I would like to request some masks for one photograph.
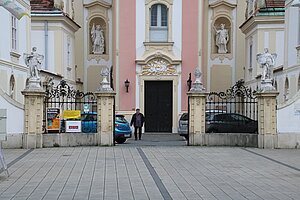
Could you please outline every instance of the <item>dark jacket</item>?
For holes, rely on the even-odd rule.
[[[136,125],[136,119],[137,113],[136,115],[136,113],[132,115],[132,118],[130,124],[131,126],[134,125],[134,127],[138,127]],[[145,119],[144,115],[141,113],[138,114],[139,115],[141,115],[141,128],[143,126]]]

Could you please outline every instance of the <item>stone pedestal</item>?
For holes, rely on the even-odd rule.
[[[189,92],[187,94],[189,98],[189,145],[204,145],[206,144],[205,139],[205,117],[206,103],[207,93],[205,92]]]
[[[33,90],[27,89],[21,92],[24,96],[25,100],[25,126],[23,144],[23,148],[27,149],[32,148],[42,148],[43,140],[42,130],[43,124],[43,107],[45,92],[41,89],[36,88]]]
[[[276,98],[277,97],[279,93],[275,91],[271,91],[269,92],[265,92],[259,93],[257,94],[258,102],[258,134],[259,132],[258,139],[258,147],[260,148],[264,148],[268,149],[277,148],[278,141],[277,126],[276,105],[277,105]]]
[[[105,92],[99,91],[95,93],[97,97],[97,114],[98,132],[98,136],[97,140],[99,145],[105,145],[110,146],[114,145],[113,137],[114,125],[114,101],[116,93],[112,92]]]

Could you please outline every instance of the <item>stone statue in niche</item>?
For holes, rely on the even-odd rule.
[[[276,53],[270,54],[268,48],[265,48],[264,51],[265,52],[261,54],[257,54],[256,59],[257,57],[257,62],[259,63],[261,68],[263,68],[263,70],[261,80],[262,90],[275,90],[275,89],[272,84],[273,80],[273,70],[275,63],[275,59],[277,58],[277,54]]]
[[[103,30],[100,25],[97,25],[93,24],[91,31],[92,47],[92,53],[95,54],[103,54],[104,52],[104,35]]]
[[[224,54],[228,52],[227,48],[227,44],[229,40],[229,36],[228,31],[229,30],[225,29],[225,24],[222,24],[220,25],[221,29],[217,30],[214,26],[214,29],[216,33],[216,45],[218,48],[218,53],[220,54]]]

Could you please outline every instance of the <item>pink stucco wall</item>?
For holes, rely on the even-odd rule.
[[[192,73],[192,80],[194,80],[194,76],[193,74],[198,64],[198,18],[199,14],[198,9],[198,0],[183,0],[182,3],[182,60],[182,110],[187,110],[187,96],[186,94],[188,90],[187,81],[189,77],[189,73]]]
[[[119,48],[119,75],[120,79],[119,82],[120,92],[119,90],[120,101],[119,110],[130,110],[135,107],[135,102],[136,92],[135,88],[136,82],[135,72],[136,66],[135,68],[136,48],[136,5],[135,0],[120,0],[119,11],[119,39],[120,43]],[[126,93],[126,89],[124,83],[127,78],[130,82],[129,93]]]

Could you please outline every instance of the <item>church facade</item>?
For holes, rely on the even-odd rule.
[[[15,4],[31,14],[30,18],[26,16],[20,19],[14,19],[11,13],[0,4],[0,14],[5,22],[0,24],[4,31],[0,33],[4,39],[0,51],[0,109],[7,109],[9,113],[8,117],[9,133],[16,146],[22,143],[22,130],[24,130],[24,99],[21,92],[27,85],[28,69],[24,61],[24,53],[30,54],[32,47],[37,47],[37,52],[45,57],[40,71],[43,87],[52,79],[57,83],[63,79],[76,90],[96,92],[101,82],[101,71],[105,69],[110,71],[111,86],[116,93],[115,106],[116,112],[130,118],[136,108],[140,108],[147,120],[145,132],[171,132],[176,133],[180,116],[188,110],[187,92],[195,79],[194,73],[197,68],[202,72],[201,80],[207,91],[225,91],[241,79],[253,90],[259,90],[263,71],[257,60],[257,54],[262,54],[266,47],[272,55],[276,55],[274,70],[274,86],[279,92],[277,99],[278,133],[287,141],[300,142],[299,134],[299,91],[300,85],[299,54],[299,5],[294,5],[295,0],[250,0],[246,1],[234,0],[84,0],[80,1],[70,0],[16,0]],[[15,122],[11,113],[15,113],[21,122],[16,126],[10,126]]]
[[[116,99],[116,111],[129,117],[137,107],[147,116],[148,128],[146,124],[145,130],[151,132],[177,132],[178,122],[180,115],[187,110],[187,97],[190,81],[194,80],[194,70],[199,67],[203,73],[202,80],[208,91],[223,91],[232,86],[235,82],[243,77],[244,52],[237,50],[244,48],[243,34],[238,27],[243,22],[246,5],[246,1],[194,0],[190,1],[178,0],[118,0],[114,1],[106,0],[84,0],[83,4],[75,1],[75,21],[82,27],[76,34],[76,45],[81,48],[76,48],[76,62],[80,70],[79,77],[84,83],[84,89],[88,91],[95,91],[99,86],[101,69],[106,68],[111,69],[113,86],[117,94]],[[92,53],[95,45],[93,31],[98,24],[104,37],[104,51],[100,53]]]

